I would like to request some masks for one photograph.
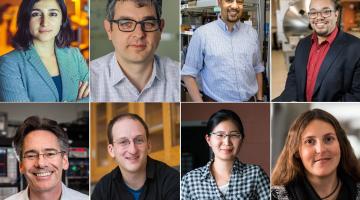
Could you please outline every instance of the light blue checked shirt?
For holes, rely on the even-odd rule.
[[[225,23],[219,17],[219,19],[203,26],[199,27],[194,33],[190,42],[187,53],[185,63],[182,69],[181,75],[188,75],[196,77],[200,74],[203,92],[208,96],[217,101],[224,102],[230,102],[247,101],[258,92],[258,85],[256,79],[256,74],[264,71],[264,67],[261,61],[258,38],[257,32],[249,25],[239,22],[235,24],[232,32],[229,32]]]

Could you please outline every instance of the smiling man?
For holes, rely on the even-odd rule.
[[[68,137],[61,127],[59,127],[55,121],[47,119],[43,119],[33,116],[26,119],[22,125],[18,129],[14,139],[14,146],[20,161],[19,165],[20,173],[24,175],[27,181],[28,185],[26,189],[6,199],[7,200],[47,200],[51,199],[58,200],[69,200],[73,199],[80,200],[88,200],[88,196],[66,187],[62,182],[62,176],[63,170],[67,170],[69,166],[68,158],[67,154],[69,146],[68,141]]]
[[[263,101],[263,91],[262,93],[263,81],[262,73],[265,69],[261,61],[261,56],[259,48],[258,35],[254,29],[249,25],[245,24],[240,21],[244,6],[244,0],[218,0],[218,4],[221,9],[221,14],[219,19],[198,28],[194,33],[191,39],[187,52],[185,63],[181,71],[182,78],[193,101],[199,102],[206,101],[230,102],[249,101]],[[202,82],[202,90],[203,94],[201,95],[196,79],[199,75]]]
[[[340,14],[340,6],[337,0],[311,0],[310,7],[308,15],[311,27],[314,31],[313,34],[303,39],[299,42],[295,52],[295,58],[289,70],[285,88],[281,95],[273,101],[305,101],[309,102],[314,101],[360,101],[360,39],[344,32],[337,27],[337,21]]]
[[[179,172],[164,163],[153,159],[148,156],[151,146],[148,127],[142,118],[135,114],[128,113],[119,115],[111,120],[108,126],[108,142],[109,140],[108,151],[109,155],[115,160],[118,165],[116,168],[102,178],[97,184],[91,196],[91,200],[127,200],[131,199],[138,200],[179,200],[179,180]]]
[[[90,63],[91,77],[91,99],[94,101],[111,101],[142,102],[179,101],[180,68],[179,63],[174,61],[169,58],[162,58],[156,55],[155,52],[158,46],[164,26],[165,22],[161,17],[161,0],[109,0],[107,6],[107,15],[104,21],[104,27],[106,32],[114,47],[115,51],[95,60]]]

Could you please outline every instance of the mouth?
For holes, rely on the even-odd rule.
[[[33,173],[34,176],[39,177],[47,177],[53,174],[53,172],[49,171],[44,171],[42,172],[37,172]]]
[[[314,22],[315,27],[319,28],[323,28],[329,23],[325,21],[320,21],[318,22]]]
[[[328,158],[321,158],[314,161],[314,163],[319,163],[320,164],[328,162],[328,161],[332,159],[330,158],[326,157]]]
[[[39,32],[42,33],[47,33],[51,32],[51,30],[45,29],[40,29]]]
[[[127,160],[132,161],[136,161],[141,157],[139,156],[128,156],[124,158]]]

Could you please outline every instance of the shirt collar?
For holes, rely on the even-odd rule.
[[[67,188],[64,184],[64,183],[61,182],[62,186],[61,196],[60,200],[63,199],[69,199],[71,198],[66,196],[67,192],[66,193]],[[22,199],[27,200],[29,200],[29,186],[27,186],[23,194],[25,195],[22,197]]]
[[[109,77],[111,85],[115,85],[123,80],[127,79],[127,78],[119,66],[115,54],[115,52],[109,64],[110,65],[109,72]],[[154,80],[156,78],[160,80],[163,80],[165,76],[163,71],[161,70],[160,63],[161,65],[159,57],[156,54],[154,57],[153,67],[154,65],[153,70],[150,78],[149,83],[152,83]]]
[[[326,40],[321,43],[327,42],[331,45],[335,39],[337,35],[338,31],[338,27],[336,26],[334,30],[332,32],[326,39]],[[315,32],[312,34],[311,41],[312,39],[312,43],[318,44],[318,38],[316,33]]]
[[[216,22],[221,29],[226,32],[229,32],[227,24],[222,20],[220,16],[219,16],[217,20],[216,21]],[[239,30],[240,28],[240,23],[241,25],[240,19],[239,21],[235,23],[233,27],[233,31],[231,32],[235,32]]]
[[[210,170],[211,165],[214,161],[214,159],[211,159],[206,165],[204,168],[204,170],[202,174],[201,173],[201,178],[202,180],[210,178],[212,176],[211,173],[211,168]],[[236,174],[241,173],[241,170],[244,164],[241,162],[236,158],[234,161],[233,165],[232,174]]]

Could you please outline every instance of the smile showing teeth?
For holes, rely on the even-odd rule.
[[[35,173],[36,176],[41,177],[47,176],[51,175],[51,172],[43,172],[41,173]]]

